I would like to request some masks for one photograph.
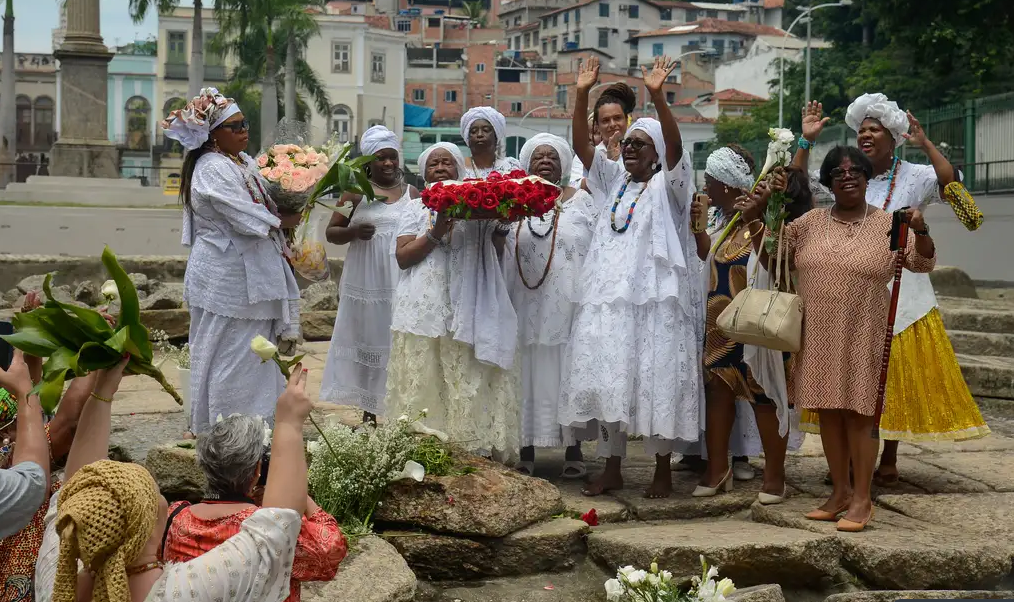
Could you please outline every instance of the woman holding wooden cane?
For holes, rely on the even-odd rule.
[[[888,322],[889,292],[887,285],[894,277],[895,255],[890,251],[891,214],[866,203],[867,185],[873,170],[871,162],[860,150],[848,147],[837,147],[828,154],[820,168],[820,181],[835,197],[831,208],[813,210],[785,227],[783,245],[798,279],[798,290],[805,308],[803,342],[794,364],[792,397],[797,406],[819,413],[823,448],[832,476],[833,494],[822,506],[806,515],[810,520],[837,521],[838,531],[861,531],[872,518],[871,482],[879,443],[870,436],[874,425],[883,348],[883,338]],[[908,271],[929,273],[935,265],[935,248],[920,210],[909,209],[909,226],[912,234],[901,257]],[[748,223],[763,214],[766,200],[760,195],[752,195],[737,205]],[[762,236],[754,239],[762,261],[767,262],[767,254],[762,247]],[[849,463],[854,469],[854,485],[849,483]]]

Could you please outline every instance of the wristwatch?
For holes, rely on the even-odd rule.
[[[930,232],[929,231],[928,226],[926,229],[920,230],[913,230],[914,233],[918,236],[928,236]]]

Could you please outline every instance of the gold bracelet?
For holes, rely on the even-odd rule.
[[[102,397],[98,395],[94,392],[90,392],[90,396],[93,397],[98,400],[104,402],[109,403],[111,404],[113,400]]]
[[[133,576],[163,567],[163,563],[159,561],[154,561],[140,565],[125,568],[128,576]]]

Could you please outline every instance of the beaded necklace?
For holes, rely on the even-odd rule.
[[[894,156],[891,169],[888,178],[888,193],[882,208],[882,210],[886,211],[893,197],[893,193],[895,189],[897,168],[899,163],[897,156]]]
[[[556,242],[558,231],[559,211],[556,211],[551,228],[544,235],[540,236],[532,229],[532,234],[539,238],[543,238],[552,232],[550,251],[546,266],[540,279],[535,285],[531,285],[526,279],[521,266],[520,254],[520,236],[521,226],[519,222],[515,240],[515,256],[519,275],[524,286],[530,290],[536,290],[542,285],[548,276],[555,252]],[[531,231],[531,226],[529,222],[529,228]]]
[[[536,231],[532,225],[532,218],[530,217],[526,219],[528,228],[531,234],[537,238],[542,239],[546,238],[549,234],[553,232],[556,226],[558,218],[558,212],[554,209],[554,216],[547,231],[541,233]],[[545,222],[544,216],[539,218],[539,222]],[[520,234],[520,227],[517,233]]]
[[[613,231],[621,234],[627,231],[631,223],[636,205],[642,195],[646,189],[648,184],[647,182],[631,203],[627,215],[624,225],[621,227],[617,227],[615,218],[617,209],[633,176],[628,175],[618,194],[611,209],[610,224]]]

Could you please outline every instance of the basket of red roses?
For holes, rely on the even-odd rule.
[[[559,187],[537,176],[531,176],[519,169],[506,175],[493,172],[484,180],[451,181],[435,183],[422,193],[422,203],[431,210],[444,213],[450,217],[469,220],[485,220],[490,219],[518,221],[526,217],[536,217],[544,215],[555,207],[561,192]]]

